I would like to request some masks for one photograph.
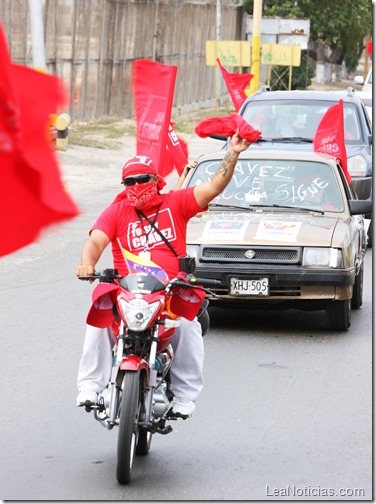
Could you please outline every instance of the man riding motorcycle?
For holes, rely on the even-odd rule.
[[[192,187],[171,191],[166,194],[160,192],[166,183],[158,174],[151,160],[145,156],[137,156],[127,161],[122,169],[122,182],[125,188],[101,214],[89,232],[89,237],[82,251],[81,264],[76,270],[76,276],[81,277],[93,275],[95,267],[107,245],[111,242],[114,265],[121,275],[127,275],[127,270],[119,245],[134,254],[144,255],[163,268],[168,274],[170,279],[175,277],[179,271],[179,257],[186,257],[186,229],[188,221],[196,214],[206,209],[209,203],[224,190],[232,177],[239,154],[248,148],[250,142],[240,137],[238,132],[232,136],[229,147],[220,166],[210,181]],[[182,317],[180,325],[176,330],[172,341],[175,357],[170,371],[172,391],[175,397],[171,405],[171,414],[177,417],[187,418],[191,416],[195,409],[195,403],[203,387],[203,365],[204,353],[201,327],[196,317],[192,322]],[[80,362],[77,382],[79,393],[77,399],[77,406],[89,406],[97,403],[98,395],[107,385],[111,370],[112,360],[112,342],[109,328],[103,329],[87,325],[83,351]]]

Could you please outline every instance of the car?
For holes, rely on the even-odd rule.
[[[364,257],[367,245],[367,232],[363,215],[373,208],[370,200],[359,200],[344,176],[338,160],[326,154],[298,151],[256,150],[251,147],[239,155],[232,179],[224,191],[211,202],[208,208],[191,219],[187,228],[187,253],[195,259],[195,276],[217,280],[218,285],[211,288],[213,294],[209,299],[211,304],[233,307],[321,310],[325,310],[328,329],[333,330],[347,330],[351,322],[351,309],[361,308],[363,296]],[[184,187],[195,186],[210,179],[220,166],[225,153],[221,151],[199,157],[198,163],[183,182]]]
[[[357,94],[361,99],[366,108],[371,124],[372,122],[372,101],[373,97],[372,92],[365,92],[359,91],[361,92],[357,92]]]
[[[344,102],[344,115],[345,141],[348,160],[348,169],[353,181],[352,183],[355,191],[361,199],[371,198],[372,192],[372,125],[362,100],[356,94],[352,87],[344,91],[327,91],[305,90],[283,91],[267,91],[263,86],[259,91],[249,96],[238,112],[255,128],[262,132],[262,140],[254,144],[254,148],[305,150],[312,150],[312,142],[319,123],[327,109],[337,103],[342,98]]]
[[[362,85],[362,92],[367,93],[372,93],[372,67],[368,72],[365,81],[363,75],[355,76],[354,80],[355,84]]]
[[[273,91],[267,86],[261,86],[258,90],[247,98],[238,112],[242,117],[256,129],[262,131],[262,136],[260,140],[252,145],[252,149],[267,150],[275,150],[286,149],[296,151],[313,151],[313,141],[319,122],[328,108],[337,103],[341,98],[344,102],[344,120],[346,149],[348,160],[348,169],[352,179],[352,186],[360,199],[372,199],[372,174],[373,170],[372,155],[372,123],[362,99],[355,93],[354,89],[349,87],[344,91],[325,91],[309,90]],[[369,226],[369,247],[372,243],[372,226]],[[222,138],[213,134],[213,138]],[[365,216],[371,220],[372,215]],[[228,146],[228,138],[224,148]]]

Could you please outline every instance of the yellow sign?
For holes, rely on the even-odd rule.
[[[251,64],[251,47],[249,41],[238,41],[206,40],[206,64],[210,66],[217,66],[216,59],[219,58],[223,66],[244,67],[249,67]]]
[[[301,62],[301,49],[300,45],[274,44],[262,44],[262,52],[261,63],[263,64],[285,66],[300,66]]]

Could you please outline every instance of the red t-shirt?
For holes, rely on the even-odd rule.
[[[109,238],[112,244],[112,250],[114,265],[121,275],[127,275],[127,268],[117,241],[118,237],[123,247],[136,255],[143,250],[147,242],[147,249],[151,254],[151,260],[165,270],[171,279],[179,272],[178,259],[156,231],[150,225],[146,219],[140,220],[134,207],[130,206],[125,198],[113,203],[103,211],[90,231],[97,229],[103,231]],[[193,193],[194,187],[161,194],[162,201],[155,224],[180,257],[186,255],[186,230],[189,219],[203,210],[197,203]],[[155,210],[151,214],[143,212],[153,223],[155,216]]]

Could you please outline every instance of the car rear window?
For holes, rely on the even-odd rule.
[[[331,166],[325,163],[285,160],[262,160],[242,159],[237,162],[234,174],[229,184],[221,194],[214,199],[212,203],[226,206],[237,205],[246,207],[261,206],[288,206],[326,211],[342,212],[344,207],[341,192]],[[197,185],[210,179],[220,166],[221,160],[200,162],[188,185]]]

